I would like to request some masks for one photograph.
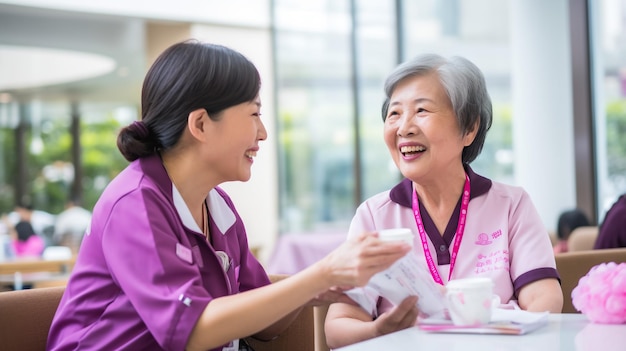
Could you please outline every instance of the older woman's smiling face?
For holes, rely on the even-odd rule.
[[[462,152],[464,147],[471,144],[475,136],[475,131],[463,136],[458,125],[457,119],[449,98],[440,81],[437,73],[433,72],[425,75],[410,77],[399,83],[394,90],[391,96],[384,128],[384,138],[393,160],[403,175],[411,180],[416,181],[424,177],[438,177],[450,170],[455,169],[462,165]]]

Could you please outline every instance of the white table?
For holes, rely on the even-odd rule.
[[[554,351],[558,350],[577,351],[626,351],[626,324],[616,325],[590,323],[583,314],[551,314],[549,318],[549,325],[525,335],[492,335],[432,333],[420,330],[416,327],[407,329],[335,350],[336,351],[380,351],[413,350],[459,351],[488,351],[492,350],[503,351]]]

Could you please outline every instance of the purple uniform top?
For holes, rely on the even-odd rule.
[[[611,207],[606,214],[604,219],[599,229],[598,236],[594,245],[594,249],[605,249],[626,247],[626,194],[619,197],[619,198]]]
[[[495,182],[476,174],[468,165],[466,169],[471,184],[470,199],[464,233],[451,279],[475,277],[490,277],[494,283],[494,293],[498,295],[504,304],[517,299],[516,294],[524,285],[545,278],[559,278],[557,271],[549,235],[528,195],[522,188],[510,186]],[[430,276],[412,208],[412,181],[405,179],[391,190],[373,196],[360,205],[350,225],[349,237],[360,233],[400,227],[412,229],[415,236],[414,249],[419,261],[423,262],[423,268]],[[420,201],[420,209],[428,239],[429,249],[444,284],[448,281],[451,253],[460,212],[460,198],[442,237],[427,211]],[[377,315],[393,307],[389,302],[379,297],[370,296],[369,303],[372,307],[378,304]]]
[[[134,161],[109,184],[94,208],[91,226],[84,238],[73,272],[52,323],[48,339],[48,350],[184,350],[192,330],[207,305],[214,298],[233,294],[269,284],[268,276],[249,250],[244,226],[229,197],[217,187],[208,194],[211,240],[212,246],[207,242],[166,172],[158,156],[152,156]],[[213,350],[232,350],[239,343],[236,341]]]

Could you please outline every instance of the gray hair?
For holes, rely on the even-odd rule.
[[[448,59],[436,54],[423,54],[398,66],[387,78],[384,85],[386,97],[382,107],[382,117],[384,122],[387,114],[391,96],[398,84],[406,79],[427,74],[435,71],[449,98],[458,121],[462,135],[466,135],[472,131],[478,121],[478,130],[475,138],[471,145],[465,147],[462,154],[462,162],[468,164],[475,160],[482,150],[487,132],[490,128],[492,123],[492,106],[490,97],[487,91],[484,76],[477,66],[463,57],[455,56]]]

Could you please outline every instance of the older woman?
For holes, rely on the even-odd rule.
[[[563,298],[548,233],[528,195],[523,189],[494,182],[473,172],[469,165],[480,153],[492,121],[492,108],[483,75],[474,64],[461,57],[447,59],[433,54],[420,56],[397,67],[385,81],[386,100],[383,105],[384,138],[392,158],[405,179],[390,190],[371,197],[358,208],[350,227],[350,236],[363,232],[402,227],[410,228],[416,233],[414,251],[429,276],[440,285],[445,285],[449,280],[472,277],[490,277],[495,284],[494,291],[504,303],[518,304],[523,310],[561,312]],[[368,296],[375,312],[371,313],[358,306],[342,303],[331,304],[326,321],[326,333],[329,346],[335,348],[414,326],[419,313],[414,296],[395,306],[379,296]]]

